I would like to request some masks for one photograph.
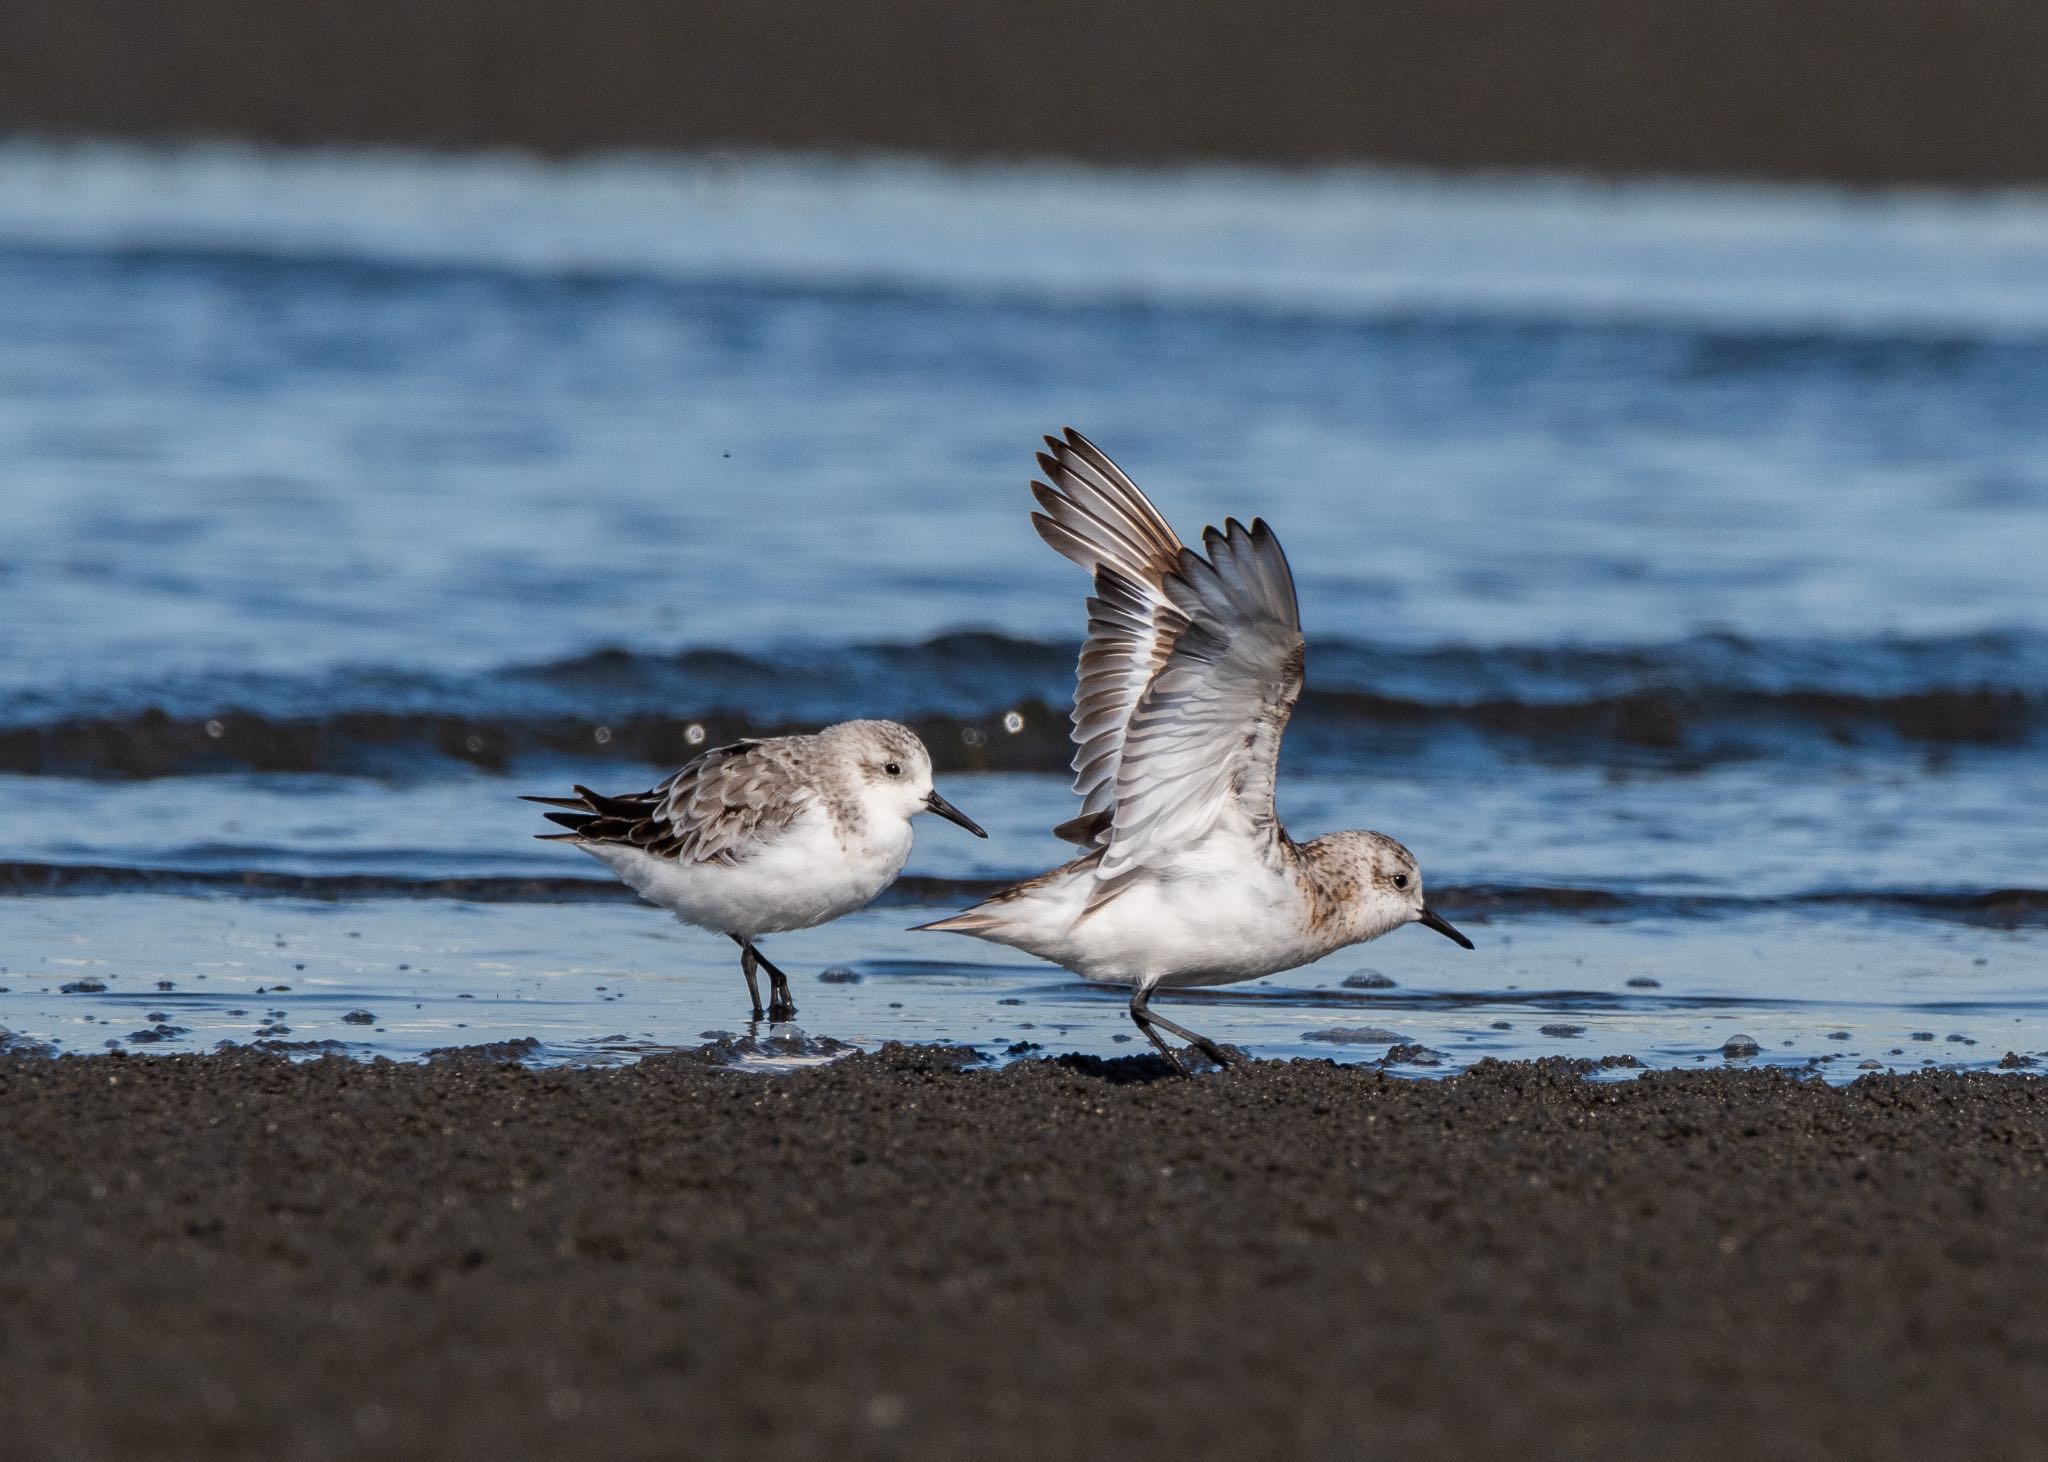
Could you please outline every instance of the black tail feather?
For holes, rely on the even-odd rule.
[[[598,793],[580,784],[574,784],[573,789],[581,798],[586,807],[606,816],[636,820],[645,815],[652,793],[643,793],[636,796],[614,797]]]
[[[623,797],[608,796],[578,784],[573,798],[523,795],[520,799],[564,810],[544,813],[546,819],[569,830],[565,833],[536,835],[544,839],[608,842],[644,842],[652,835],[648,815],[658,798],[654,791]]]

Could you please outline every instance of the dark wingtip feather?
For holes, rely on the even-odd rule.
[[[588,810],[587,804],[580,798],[567,798],[519,794],[519,799],[539,804],[575,810]]]
[[[1092,813],[1084,813],[1059,824],[1053,830],[1055,836],[1065,841],[1085,847],[1094,845],[1111,824],[1113,813],[1111,808]]]

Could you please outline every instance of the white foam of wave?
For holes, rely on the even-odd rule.
[[[1285,172],[1210,167],[1144,170],[772,156],[733,158],[621,156],[558,163],[517,156],[15,141],[0,143],[0,243],[87,248],[192,247],[553,272],[627,272],[661,277],[988,291],[1054,300],[1222,304],[1325,314],[1477,313],[1726,326],[1759,330],[2012,336],[2048,331],[2048,193],[1855,192],[1821,187],[1442,176],[1354,169]]]

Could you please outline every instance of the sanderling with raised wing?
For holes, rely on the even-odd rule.
[[[785,974],[762,955],[755,941],[764,934],[814,927],[864,907],[899,876],[912,847],[912,817],[931,811],[984,838],[987,833],[934,790],[929,752],[914,731],[893,721],[859,720],[833,725],[813,734],[748,740],[706,751],[647,793],[606,797],[578,784],[573,798],[529,796],[523,799],[565,809],[545,815],[570,831],[538,837],[571,842],[606,864],[643,898],[693,926],[728,936],[738,943],[755,1019],[763,1017],[755,969],[766,970],[771,981],[770,1021],[788,1020],[797,1013]]]
[[[1219,1045],[1149,1010],[1153,990],[1233,983],[1285,970],[1418,922],[1470,949],[1471,942],[1426,904],[1417,861],[1398,841],[1378,832],[1345,830],[1297,845],[1275,812],[1276,759],[1286,722],[1302,687],[1305,650],[1291,571],[1278,541],[1262,520],[1204,529],[1202,553],[1185,546],[1134,483],[1088,440],[1070,428],[1037,459],[1048,481],[1031,484],[1043,512],[1032,516],[1041,537],[1094,576],[1087,637],[1079,663],[1072,732],[1081,813],[1054,832],[1089,850],[1077,859],[924,929],[958,932],[1025,950],[1095,981],[1131,986],[1130,1017],[1177,1069],[1187,1069],[1161,1029],[1192,1043],[1220,1066],[1231,1060]]]

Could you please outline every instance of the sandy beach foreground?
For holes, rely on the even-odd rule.
[[[256,1055],[0,1059],[0,1426],[12,1457],[560,1455],[595,1446],[608,1455],[1100,1457],[1191,1449],[1245,1455],[1906,1457],[2023,1455],[2048,1421],[2048,1085],[2024,1075],[1877,1077],[1843,1088],[1730,1069],[1594,1082],[1566,1065],[1492,1065],[1437,1083],[1315,1063],[1267,1064],[1191,1081],[1148,1080],[1153,1062],[957,1069],[943,1052],[897,1048],[780,1078],[737,1073],[703,1057],[657,1058],[621,1070],[525,1070],[473,1054],[416,1066]]]

